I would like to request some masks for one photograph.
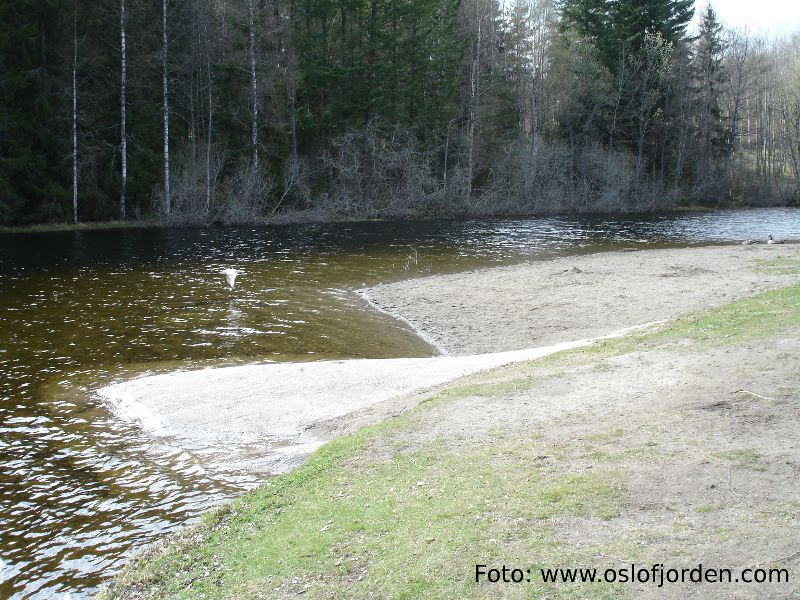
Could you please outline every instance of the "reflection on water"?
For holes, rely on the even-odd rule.
[[[116,422],[90,394],[100,384],[142,372],[259,360],[313,360],[322,358],[424,356],[432,350],[400,325],[368,309],[352,290],[362,286],[409,277],[570,253],[598,251],[633,245],[648,247],[774,237],[800,240],[800,212],[789,209],[626,218],[557,218],[516,220],[320,225],[290,227],[137,230],[0,236],[0,593],[0,597],[54,596],[65,591],[89,593],[121,566],[125,554],[197,516],[201,511],[258,483],[234,469],[222,475],[203,470],[208,458],[171,447],[168,440],[153,440],[131,425]],[[231,292],[220,271],[228,266],[244,270]],[[207,449],[224,455],[224,447]]]

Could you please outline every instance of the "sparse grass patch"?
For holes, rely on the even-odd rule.
[[[654,336],[664,340],[683,338],[691,339],[707,347],[765,338],[777,332],[800,326],[800,284],[789,287],[763,293],[756,296],[739,300],[719,308],[707,311],[697,316],[684,317],[667,329]]]
[[[608,445],[599,447],[591,443],[585,446],[578,444],[566,449],[561,459],[570,461],[579,460],[588,460],[597,465],[610,465],[635,460],[647,459],[652,462],[657,462],[661,457],[656,447],[651,444],[637,445]]]
[[[699,349],[766,338],[775,333],[800,326],[800,284],[759,294],[755,296],[738,300],[724,306],[683,317],[655,331],[606,340],[585,349],[574,351],[578,353],[587,353],[596,357],[619,355],[641,350],[647,350],[686,339],[694,342]]]
[[[612,442],[618,440],[624,436],[626,432],[622,427],[616,427],[610,431],[600,432],[586,437],[587,441],[592,442]]]
[[[567,514],[577,516],[584,516],[595,515],[604,520],[610,520],[619,515],[622,486],[620,485],[621,478],[619,474],[611,472],[567,476],[539,492],[539,497],[545,509],[538,518],[549,518],[554,514]]]
[[[756,261],[755,271],[759,272],[783,275],[793,275],[800,274],[800,259],[779,258],[767,259]]]
[[[718,458],[736,463],[740,466],[745,467],[755,467],[759,462],[760,456],[754,449],[741,448],[724,451],[714,453],[714,456]]]
[[[506,380],[483,383],[470,384],[452,388],[445,390],[439,395],[440,399],[449,400],[471,396],[484,397],[513,394],[531,389],[541,380],[531,377],[519,377]]]

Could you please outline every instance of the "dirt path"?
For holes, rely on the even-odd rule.
[[[428,277],[364,289],[365,295],[383,310],[406,321],[447,354],[458,355],[504,351],[547,345],[564,341],[595,337],[629,326],[671,318],[689,311],[721,305],[738,298],[792,283],[793,277],[767,268],[771,261],[782,259],[800,260],[800,245],[724,246],[593,254],[450,275]]]

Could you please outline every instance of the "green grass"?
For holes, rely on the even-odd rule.
[[[497,381],[489,381],[481,383],[469,384],[450,388],[439,394],[438,398],[442,400],[450,400],[472,396],[481,397],[489,397],[512,394],[526,391],[534,387],[541,379],[526,374],[524,368],[515,370],[513,366],[502,370],[498,373],[507,377]]]
[[[672,327],[660,334],[661,339],[673,339],[685,338],[699,342],[706,346],[714,346],[744,342],[755,339],[763,339],[792,328],[800,327],[800,284],[737,301],[695,317],[688,317],[680,320]]]
[[[324,588],[326,597],[341,597],[444,598],[483,597],[485,591],[473,583],[475,564],[576,564],[588,558],[562,546],[547,524],[556,517],[573,516],[611,520],[621,511],[621,474],[612,471],[577,474],[553,472],[533,460],[545,449],[534,443],[525,448],[480,446],[456,457],[435,444],[381,461],[360,460],[368,450],[368,440],[387,425],[377,425],[328,444],[305,465],[287,476],[278,478],[224,510],[207,517],[202,525],[186,532],[176,546],[163,554],[150,554],[120,580],[136,587],[144,585],[157,595],[180,598],[250,597],[257,590],[279,590],[286,595],[303,591],[312,597]],[[621,590],[594,585],[580,593],[585,597],[613,597]],[[536,593],[536,581],[519,589],[528,597]]]
[[[208,514],[199,525],[186,529],[165,546],[143,554],[117,580],[105,598],[136,597],[201,598],[281,597],[302,594],[304,598],[482,598],[492,594],[523,598],[620,598],[626,591],[617,586],[552,586],[535,582],[499,589],[474,584],[475,563],[541,566],[584,566],[594,564],[609,551],[564,541],[557,530],[563,519],[581,519],[587,527],[619,516],[627,477],[617,463],[632,454],[614,454],[614,443],[628,433],[619,427],[598,432],[580,444],[568,441],[558,448],[546,445],[535,432],[493,436],[487,441],[455,449],[443,441],[414,441],[413,433],[433,411],[466,396],[500,397],[525,391],[546,377],[558,376],[559,370],[642,349],[689,344],[689,351],[761,338],[800,326],[800,289],[799,285],[743,300],[679,320],[659,330],[627,337],[474,376],[441,392],[409,412],[327,443],[292,473],[275,478],[225,508]],[[753,467],[760,457],[753,450],[741,449],[717,453],[715,458]],[[575,470],[573,457],[597,451],[592,470]],[[653,461],[657,448],[642,447],[638,460]],[[697,507],[698,514],[712,511],[710,504]],[[674,527],[683,528],[685,519],[677,519]]]
[[[747,448],[742,448],[718,452],[713,455],[718,458],[735,463],[739,466],[744,467],[752,467],[757,465],[760,460],[760,455],[755,450]]]
[[[612,356],[682,341],[692,342],[698,350],[717,346],[767,338],[774,334],[800,327],[800,285],[795,285],[735,301],[726,305],[680,318],[666,327],[652,332],[604,341],[582,351],[596,355]]]

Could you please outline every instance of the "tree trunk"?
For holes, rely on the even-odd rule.
[[[163,168],[164,188],[163,208],[166,216],[170,216],[171,210],[170,183],[169,140],[169,91],[168,68],[168,40],[167,17],[167,0],[163,0],[162,5],[162,17],[163,35],[162,40],[163,44],[162,57],[163,97],[163,158],[164,164]]]
[[[254,0],[248,0],[249,24],[249,51],[250,65],[251,87],[251,140],[253,156],[253,162],[256,168],[258,167],[258,105],[257,82],[256,57],[254,21]]]
[[[299,183],[299,163],[296,116],[297,88],[297,79],[299,68],[296,56],[294,42],[290,36],[287,42],[288,55],[287,72],[287,77],[289,101],[290,133],[290,187]],[[344,24],[345,14],[343,7],[341,14],[342,22],[342,37],[341,58],[343,67],[346,59],[346,52],[344,38],[346,34],[346,28]],[[289,32],[294,31],[295,21],[294,7],[290,7],[289,16]]]
[[[126,33],[125,10],[125,0],[120,0],[120,20],[121,38],[120,42],[121,56],[121,76],[120,99],[121,118],[120,125],[121,178],[120,199],[120,219],[125,221],[126,215],[127,166],[126,98],[127,77],[126,52]]]
[[[192,185],[193,189],[197,179],[197,139],[200,129],[197,115],[200,111],[199,98],[199,91],[196,97],[196,89],[199,90],[200,86],[198,73],[202,73],[201,69],[198,65],[198,39],[197,6],[196,2],[192,2],[191,7],[190,30],[191,34],[190,53],[189,84],[189,107],[190,113],[189,126],[190,124],[189,134],[191,146],[191,163]],[[197,111],[195,107],[196,100],[198,104]]]
[[[482,39],[481,16],[478,0],[475,0],[475,11],[477,22],[477,35],[471,73],[470,90],[469,122],[468,129],[468,170],[466,180],[466,202],[470,203],[472,192],[472,182],[474,174],[474,153],[475,127],[477,109],[478,85]]]
[[[73,61],[72,84],[72,160],[73,180],[72,184],[73,208],[73,220],[76,225],[78,222],[78,165],[77,142],[77,55],[78,48],[77,37],[77,2],[73,2]]]
[[[297,184],[299,179],[299,164],[297,138],[296,117],[296,85],[293,73],[290,77],[290,105],[289,109],[290,117],[291,167],[291,185]]]
[[[211,195],[212,197],[211,186],[211,163],[212,143],[213,121],[213,81],[211,65],[211,46],[207,36],[206,62],[207,72],[207,87],[208,117],[206,137],[207,144],[205,161],[206,179],[206,213],[210,213]]]

